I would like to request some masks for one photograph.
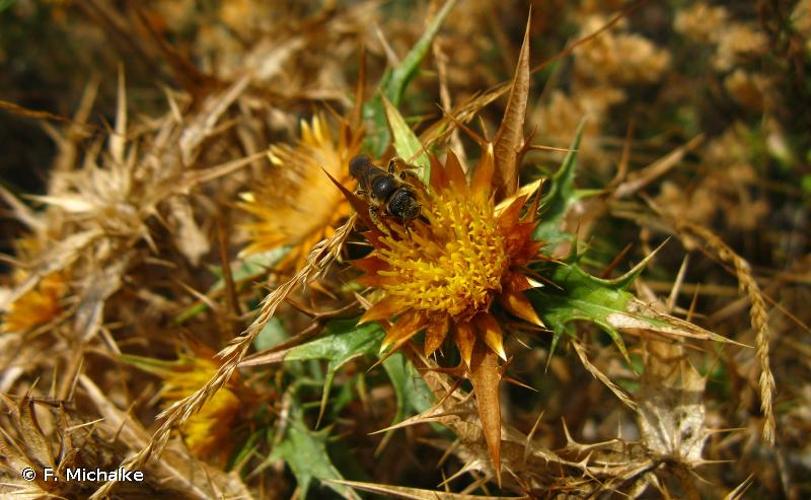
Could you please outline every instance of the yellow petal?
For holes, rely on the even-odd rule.
[[[430,182],[431,187],[434,192],[443,190],[448,187],[448,179],[445,169],[435,156],[431,155],[430,157],[431,161]]]
[[[531,304],[526,298],[523,293],[509,290],[505,290],[499,297],[499,301],[503,307],[516,316],[540,327],[546,326],[539,317]]]
[[[392,327],[387,331],[386,336],[381,345],[381,353],[389,349],[393,352],[398,349],[415,335],[425,326],[426,318],[422,314],[415,312],[409,312],[402,315]]]
[[[474,319],[475,324],[486,345],[501,358],[506,361],[507,359],[503,344],[503,333],[500,327],[494,318],[488,313],[479,313]]]
[[[444,315],[441,318],[433,321],[427,326],[424,347],[424,352],[426,356],[429,356],[435,352],[444,341],[447,335],[448,327],[448,316]]]
[[[364,313],[358,322],[358,325],[373,321],[378,321],[384,319],[391,320],[394,315],[401,307],[399,303],[392,298],[386,298],[377,303]]]
[[[470,367],[472,355],[476,342],[476,337],[472,325],[468,322],[456,323],[455,336],[455,340],[464,361],[467,367]]]
[[[458,192],[463,192],[468,189],[464,171],[458,158],[453,151],[449,151],[445,163],[444,168],[452,189]]]
[[[471,184],[471,189],[474,195],[481,201],[485,201],[490,197],[492,185],[492,180],[494,171],[493,147],[492,143],[488,143],[487,148],[483,153],[481,158],[474,172]]]

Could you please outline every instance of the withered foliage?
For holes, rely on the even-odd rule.
[[[811,3],[789,0],[746,2],[488,1],[88,1],[0,1],[0,195],[3,219],[0,288],[0,494],[34,498],[361,498],[370,493],[403,498],[811,497],[811,344],[809,223],[811,131]],[[363,192],[348,165],[361,152],[421,211],[403,218],[388,193]],[[143,482],[68,480],[77,469],[143,471]]]

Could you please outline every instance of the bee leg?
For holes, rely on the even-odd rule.
[[[391,235],[390,231],[383,223],[378,207],[374,206],[369,206],[369,215],[371,220],[376,227],[382,232],[387,235]]]
[[[400,158],[395,156],[389,160],[387,168],[387,172],[390,174],[394,174],[395,173],[396,167],[399,161],[401,161]]]
[[[403,223],[403,228],[408,239],[411,239],[411,225],[409,220],[404,220]]]

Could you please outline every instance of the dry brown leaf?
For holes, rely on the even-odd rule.
[[[499,128],[494,139],[496,196],[497,200],[512,196],[518,188],[518,156],[522,147],[524,138],[523,129],[528,99],[530,70],[529,65],[529,45],[530,23],[528,18],[523,42],[510,92],[507,106]]]
[[[654,341],[645,342],[644,361],[644,370],[637,398],[638,404],[637,419],[643,442],[650,451],[659,458],[671,460],[691,466],[699,465],[702,461],[702,452],[708,433],[704,425],[705,409],[703,402],[706,379],[700,375],[686,358],[682,347],[673,342]]]
[[[498,363],[498,354],[485,347],[479,342],[474,350],[474,357],[471,363],[471,373],[470,377],[474,388],[481,425],[495,473],[498,482],[501,483],[501,413],[499,389],[501,379],[501,375]]]

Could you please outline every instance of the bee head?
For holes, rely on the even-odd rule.
[[[393,215],[407,221],[417,218],[419,216],[421,208],[414,196],[409,190],[401,189],[394,193],[388,203],[388,211]]]
[[[356,178],[360,178],[363,174],[365,170],[372,164],[371,160],[368,156],[364,155],[358,155],[350,160],[349,169],[352,176]]]

